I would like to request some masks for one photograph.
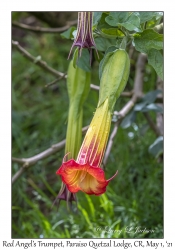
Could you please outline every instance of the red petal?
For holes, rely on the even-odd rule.
[[[111,178],[108,180],[105,179],[105,175],[103,170],[99,167],[93,166],[88,165],[90,164],[83,164],[81,165],[74,161],[76,160],[71,159],[71,160],[62,163],[61,167],[57,170],[56,174],[61,175],[62,180],[67,186],[70,192],[74,193],[79,191],[80,190],[88,194],[92,194],[99,195],[103,194],[106,190],[106,187],[111,179],[115,177],[117,173]]]

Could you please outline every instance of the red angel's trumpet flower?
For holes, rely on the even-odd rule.
[[[72,59],[69,65],[67,79],[67,86],[69,97],[69,107],[68,120],[66,138],[65,152],[66,154],[70,151],[68,158],[69,159],[77,157],[79,150],[81,146],[82,134],[82,129],[83,109],[83,105],[88,95],[90,88],[91,73],[83,70],[77,66],[74,68],[73,64],[73,60]],[[67,202],[67,206],[69,209],[69,204],[71,205],[72,201],[77,201],[75,193],[71,193],[68,189],[65,183],[62,183],[61,188],[56,199],[57,200],[66,200]]]
[[[125,87],[128,79],[130,68],[130,62],[129,57],[126,51],[122,49],[117,49],[106,56],[102,66],[102,75],[100,81],[100,88],[98,105],[95,113],[89,128],[87,132],[77,157],[76,162],[73,158],[65,162],[65,157],[61,166],[56,173],[61,176],[62,180],[67,186],[68,190],[74,194],[80,190],[88,194],[92,194],[99,195],[104,193],[109,182],[111,180],[117,175],[117,173],[112,177],[108,180],[105,179],[105,175],[103,169],[99,166],[101,165],[107,142],[109,134],[111,122],[111,115],[114,109],[114,106],[116,101]]]
[[[111,178],[108,180],[105,179],[104,171],[100,167],[106,146],[109,134],[111,122],[111,115],[108,104],[108,98],[101,106],[97,108],[92,121],[87,132],[80,150],[76,161],[73,159],[66,161],[64,156],[63,162],[61,166],[55,174],[61,175],[62,180],[66,185],[70,192],[75,193],[80,190],[90,195],[92,194],[99,195],[103,194],[106,190],[106,186],[108,185],[109,181],[113,179],[117,174],[117,173]]]

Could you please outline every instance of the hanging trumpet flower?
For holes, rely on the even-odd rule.
[[[85,99],[86,99],[89,92],[90,86],[90,82],[91,74],[75,66],[75,69],[73,65],[73,60],[72,60],[69,65],[67,79],[67,86],[69,98],[69,108],[68,121],[66,139],[65,154],[69,153],[68,155],[68,159],[75,158],[77,157],[79,149],[80,149],[82,136],[82,124],[83,110],[83,106]],[[63,182],[59,193],[57,197],[57,199],[62,200],[66,200],[68,205],[71,201],[76,201],[76,197],[74,192],[73,194],[67,187],[67,183]],[[76,51],[75,53],[75,57],[77,55]]]
[[[88,48],[90,52],[91,58],[92,56],[92,49],[90,48],[95,47],[96,50],[96,47],[95,42],[93,36],[92,26],[93,18],[93,12],[78,12],[78,21],[76,38],[75,39],[70,50],[70,52],[68,58],[69,58],[72,51],[73,47],[77,46],[79,49],[79,56],[81,56],[82,50],[84,48]],[[96,51],[97,53],[97,50]]]
[[[108,184],[117,174],[117,171],[111,179],[106,180],[104,171],[101,167],[101,165],[105,150],[109,134],[111,123],[111,117],[114,107],[116,101],[125,87],[129,75],[130,63],[128,55],[125,50],[117,50],[112,53],[105,62],[104,65],[100,85],[99,102],[93,118],[85,137],[79,152],[76,160],[72,159],[67,160],[65,155],[61,167],[57,170],[56,174],[60,175],[63,181],[67,186],[70,192],[75,193],[80,190],[88,194],[100,195],[104,193]]]

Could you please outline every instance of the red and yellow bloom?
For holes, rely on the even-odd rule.
[[[101,165],[107,142],[109,134],[111,122],[111,115],[113,111],[115,103],[118,98],[126,85],[128,79],[130,66],[130,62],[129,57],[126,51],[122,49],[117,49],[107,56],[103,63],[102,68],[102,75],[100,80],[100,84],[99,99],[97,108],[93,118],[78,154],[76,161],[73,159],[69,159],[67,162],[64,156],[64,158],[61,167],[57,170],[56,174],[60,175],[63,182],[67,185],[68,190],[74,194],[80,190],[88,194],[100,195],[104,193],[109,182],[111,180],[117,175],[117,171],[114,176],[107,180],[105,179],[105,175]]]
[[[61,176],[62,180],[67,186],[68,190],[74,194],[80,190],[86,193],[92,195],[90,194],[100,195],[104,193],[109,182],[111,180],[115,177],[117,173],[112,177],[108,180],[105,179],[105,175],[104,170],[100,168],[102,161],[108,138],[110,129],[111,121],[111,113],[109,108],[108,97],[103,104],[97,108],[91,123],[85,137],[76,160],[72,159],[65,161],[65,157],[61,166],[56,173]]]

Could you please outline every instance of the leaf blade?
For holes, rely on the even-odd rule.
[[[148,29],[141,32],[139,32],[133,35],[134,39],[134,42],[136,50],[140,52],[147,53],[151,49],[155,49],[159,50],[163,49],[163,35],[156,32],[152,29]]]
[[[159,51],[155,49],[152,49],[148,51],[148,62],[155,70],[158,76],[162,79],[163,79],[163,57],[160,51]]]

